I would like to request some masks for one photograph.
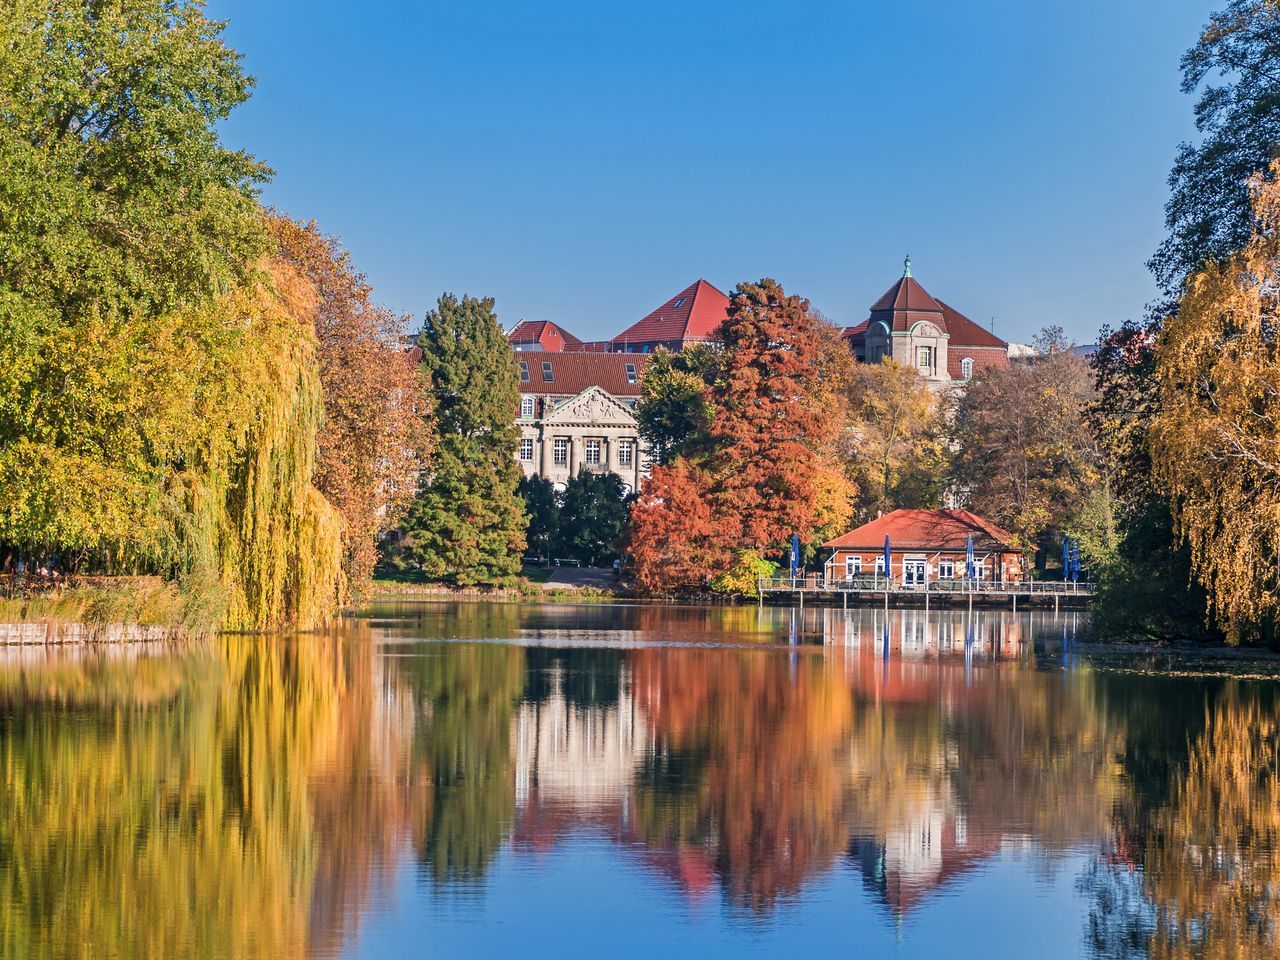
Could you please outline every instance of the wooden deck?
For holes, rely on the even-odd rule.
[[[1066,581],[977,581],[963,580],[935,581],[920,585],[903,583],[900,579],[887,580],[879,576],[829,580],[817,575],[795,578],[763,578],[758,581],[760,602],[835,605],[847,608],[872,606],[909,607],[1010,607],[1015,610],[1022,608],[1082,609],[1089,604],[1096,592],[1096,585]]]

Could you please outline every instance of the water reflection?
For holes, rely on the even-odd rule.
[[[892,953],[947,921],[930,906],[967,893],[999,864],[1008,896],[1064,870],[1080,936],[1064,955],[1167,957],[1265,956],[1276,951],[1280,707],[1273,684],[1130,676],[1062,662],[1085,625],[1078,614],[482,605],[388,605],[331,633],[284,642],[232,637],[199,649],[21,650],[0,655],[0,761],[7,799],[0,811],[0,956],[336,956],[371,949],[413,954],[422,931],[391,906],[424,895],[437,901],[436,936],[465,921],[453,906],[461,893],[498,926],[518,906],[503,878],[514,869],[535,882],[556,864],[581,865],[581,884],[564,915],[592,908],[600,878],[590,879],[587,850],[612,850],[612,875],[635,874],[652,890],[627,908],[678,945],[713,908],[722,941],[739,923],[798,916],[829,897],[859,898],[893,931],[909,923]],[[874,956],[868,928],[841,921],[824,932]],[[1004,956],[998,930],[981,945],[953,944],[952,955]],[[1064,904],[1045,899],[1033,924],[1058,919]],[[780,952],[798,927],[769,927]],[[662,907],[674,894],[688,915]]]

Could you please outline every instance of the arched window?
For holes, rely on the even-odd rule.
[[[961,364],[962,379],[968,380],[972,378],[973,374],[973,360],[970,358],[963,358]]]

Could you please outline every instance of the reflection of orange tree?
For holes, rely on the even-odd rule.
[[[707,849],[731,901],[755,910],[766,909],[780,897],[796,893],[806,879],[835,861],[847,835],[841,789],[841,750],[847,734],[850,700],[846,686],[814,656],[804,655],[790,671],[776,652],[646,649],[633,654],[636,696],[656,736],[654,755],[636,790],[636,829],[647,842],[662,846],[692,844]]]
[[[18,957],[305,956],[312,951],[312,890],[320,873],[338,885],[352,883],[353,873],[328,869],[317,855],[325,808],[358,808],[368,798],[324,796],[326,789],[353,790],[350,782],[311,789],[317,766],[347,764],[338,719],[361,678],[329,639],[226,638],[214,646],[156,658],[65,657],[47,663],[0,667],[0,759],[6,800],[0,811],[0,955]]]
[[[414,701],[414,726],[410,773],[413,838],[421,861],[436,882],[477,880],[482,878],[511,825],[514,812],[514,784],[511,753],[512,720],[525,682],[524,649],[515,646],[478,644],[452,647],[443,655],[398,658],[399,672]]]
[[[1154,818],[1144,852],[1144,892],[1157,912],[1149,953],[1152,958],[1251,958],[1275,955],[1280,934],[1280,866],[1280,715],[1274,701],[1260,702],[1261,693],[1249,694],[1233,683],[1209,712],[1205,730],[1193,744],[1185,778],[1176,788],[1172,802]]]

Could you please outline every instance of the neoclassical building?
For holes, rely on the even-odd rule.
[[[1008,344],[942,301],[932,297],[912,275],[910,257],[905,260],[903,274],[870,309],[870,315],[864,323],[845,329],[844,336],[860,362],[875,363],[891,358],[900,365],[915,368],[926,380],[940,388],[965,383],[981,370],[1008,366]]]
[[[639,489],[641,480],[649,474],[650,463],[641,442],[635,410],[640,398],[639,380],[645,357],[621,354],[523,350],[516,353],[520,374],[519,440],[516,456],[526,476],[539,474],[560,488],[581,470],[616,473],[630,492]]]

